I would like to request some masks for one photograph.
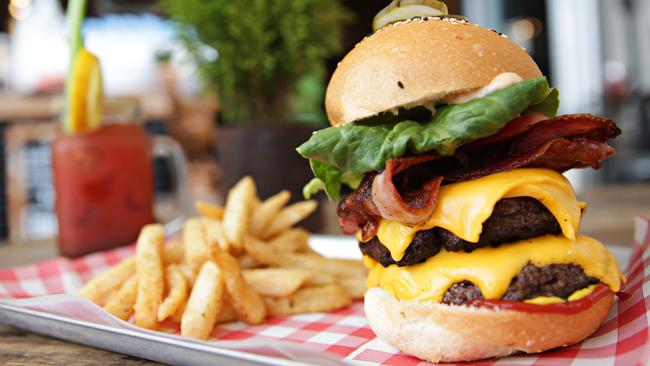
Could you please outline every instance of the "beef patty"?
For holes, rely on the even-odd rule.
[[[597,279],[587,276],[580,267],[572,264],[552,264],[540,268],[529,263],[522,270],[511,282],[507,292],[500,299],[514,301],[522,301],[541,296],[553,296],[566,299],[576,291],[593,284],[600,283]],[[444,295],[443,304],[463,305],[474,299],[482,299],[483,295],[478,287],[469,281],[462,281],[451,286]]]
[[[362,253],[371,257],[385,267],[394,264],[401,266],[408,266],[423,262],[440,251],[442,247],[449,251],[456,252],[462,250],[469,252],[477,248],[488,246],[497,246],[503,243],[526,239],[548,234],[557,235],[562,231],[554,216],[538,200],[528,197],[505,198],[497,202],[490,217],[483,224],[483,228],[478,243],[471,243],[463,240],[445,229],[437,228],[417,232],[401,260],[397,261],[393,260],[387,248],[375,237],[367,242],[358,244]]]

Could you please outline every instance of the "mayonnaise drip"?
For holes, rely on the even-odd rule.
[[[506,72],[498,75],[487,85],[479,89],[459,94],[452,95],[444,101],[448,104],[459,104],[483,97],[493,92],[510,86],[523,80],[524,79],[517,74],[512,72]]]

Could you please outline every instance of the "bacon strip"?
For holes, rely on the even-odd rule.
[[[420,189],[401,194],[394,184],[393,178],[395,173],[392,170],[392,164],[388,163],[385,171],[375,177],[372,186],[372,201],[378,209],[381,217],[406,224],[416,224],[422,222],[432,214],[437,204],[438,191],[444,177],[439,176],[427,181]]]
[[[409,224],[417,224],[427,219],[435,210],[439,188],[442,181],[455,182],[473,179],[499,172],[526,167],[540,167],[560,171],[586,167],[599,168],[603,160],[613,155],[616,151],[605,142],[619,135],[620,131],[614,121],[585,114],[561,116],[544,120],[540,115],[522,116],[514,119],[496,134],[463,146],[453,157],[443,159],[435,153],[430,153],[388,160],[384,172],[369,174],[359,188],[342,200],[337,209],[340,225],[344,233],[351,234],[361,229],[364,241],[374,237],[381,217]]]
[[[511,140],[518,135],[523,133],[528,130],[540,121],[548,120],[548,117],[540,113],[527,115],[516,117],[494,135],[488,136],[472,142],[464,146],[462,150],[469,151],[474,151],[482,147]]]
[[[613,121],[609,119],[601,118],[586,114],[577,114],[575,115],[565,115],[553,118],[536,124],[519,136],[512,144],[511,151],[514,154],[522,154],[531,152],[547,142],[558,138],[569,137],[583,137],[600,142],[604,142],[611,138],[618,136],[621,132]]]
[[[363,240],[368,240],[375,236],[379,218],[384,217],[398,220],[420,218],[429,216],[435,208],[438,189],[442,181],[442,177],[426,180],[424,185],[416,190],[409,189],[409,181],[414,180],[413,174],[405,175],[401,181],[402,192],[395,186],[394,181],[395,176],[406,171],[415,166],[438,159],[440,155],[433,153],[428,153],[420,155],[391,159],[387,162],[385,171],[377,175],[371,173],[356,190],[344,198],[337,207],[337,213],[339,217],[339,225],[344,234],[355,234],[360,228]],[[372,193],[380,192],[379,196]]]
[[[337,208],[337,214],[339,218],[339,225],[343,233],[348,234],[355,234],[361,229],[363,241],[368,240],[375,236],[378,226],[378,221],[381,216],[372,199],[371,185],[376,173],[370,173],[363,181],[357,189],[342,199]]]
[[[442,180],[441,176],[431,178],[429,172],[424,172],[424,183],[416,189],[411,188],[409,183],[414,180],[419,181],[418,177],[414,177],[419,170],[412,171],[401,180],[402,192],[394,184],[395,176],[425,162],[438,159],[440,155],[433,153],[419,155],[388,160],[384,171],[376,176],[372,184],[372,201],[383,218],[408,224],[416,224],[421,222],[432,214],[437,204],[437,194]]]
[[[392,175],[396,175],[401,173],[414,166],[427,162],[439,159],[440,158],[439,154],[435,153],[425,153],[420,155],[400,157],[402,158],[389,159],[386,164],[386,170],[390,169],[392,171]]]
[[[603,161],[615,154],[615,150],[610,146],[604,143],[583,138],[577,138],[571,139],[559,138],[547,142],[533,151],[523,155],[498,161],[493,163],[475,167],[445,175],[445,180],[456,182],[474,179],[500,172],[526,167],[538,167],[551,169],[562,172],[574,168],[580,168],[591,167],[597,170]]]

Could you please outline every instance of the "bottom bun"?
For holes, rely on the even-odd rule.
[[[506,356],[519,351],[530,353],[540,352],[554,348],[578,343],[590,335],[602,324],[612,305],[614,296],[611,292],[604,296],[592,306],[578,313],[572,314],[550,313],[530,313],[512,310],[499,310],[414,301],[400,301],[381,288],[370,288],[365,295],[365,312],[371,327],[380,338],[397,347],[403,352],[431,362],[450,362],[479,360],[485,358]]]

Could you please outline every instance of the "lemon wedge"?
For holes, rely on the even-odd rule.
[[[373,21],[373,31],[376,31],[389,24],[419,16],[444,16],[448,15],[448,10],[446,5],[444,2],[436,0],[393,0],[390,4],[379,12],[375,17]]]
[[[68,119],[67,128],[68,132],[80,132],[90,130],[99,126],[102,120],[102,109],[103,93],[102,76],[100,63],[97,57],[82,47],[77,54],[71,74],[70,80],[70,88],[68,91]]]

